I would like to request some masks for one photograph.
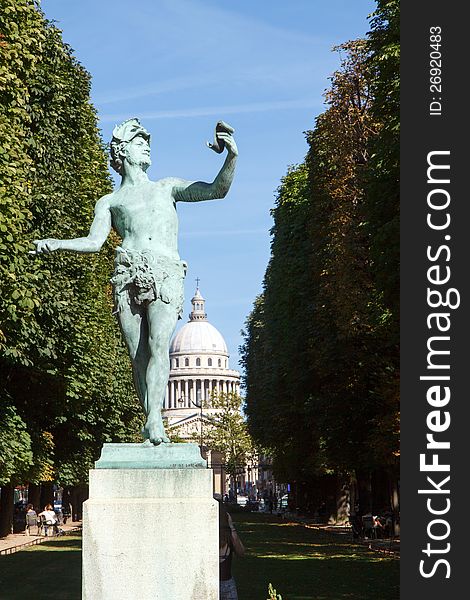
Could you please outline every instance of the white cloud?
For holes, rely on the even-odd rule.
[[[204,116],[222,116],[232,114],[299,109],[308,109],[320,108],[323,106],[320,102],[309,99],[301,99],[297,100],[283,100],[268,102],[263,102],[223,106],[217,106],[157,111],[153,112],[141,113],[139,118],[147,120],[160,119],[185,118]],[[124,114],[105,114],[100,116],[100,122],[118,122],[128,118],[128,113]]]
[[[268,234],[269,232],[268,228],[246,229],[242,229],[222,230],[214,228],[210,230],[183,231],[179,232],[182,237],[198,237],[221,236],[254,235],[261,235]]]

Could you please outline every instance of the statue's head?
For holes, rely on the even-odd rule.
[[[125,160],[132,164],[139,164],[144,171],[150,166],[150,135],[140,123],[137,118],[131,118],[116,126],[113,131],[113,136],[110,145],[110,151],[111,157],[110,164],[113,169],[122,175],[123,169],[123,164]]]

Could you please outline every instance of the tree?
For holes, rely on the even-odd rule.
[[[212,395],[210,403],[210,408],[218,411],[206,417],[210,423],[205,432],[205,442],[210,449],[221,453],[225,471],[230,476],[232,489],[236,490],[236,478],[239,470],[247,464],[248,459],[254,455],[255,449],[245,421],[241,413],[242,398],[237,393],[222,393]]]
[[[28,256],[32,240],[47,236],[72,237],[83,235],[91,223],[95,201],[111,189],[105,149],[98,132],[96,113],[90,102],[90,76],[74,57],[71,48],[61,40],[61,32],[45,19],[37,3],[30,0],[4,0],[0,14],[0,86],[2,90],[0,101],[0,325],[0,397],[25,426],[31,441],[32,463],[14,474],[23,482],[50,479],[69,485],[87,482],[88,473],[104,441],[131,441],[140,427],[140,412],[134,394],[128,357],[113,319],[109,280],[114,246],[118,240],[112,238],[98,256],[74,256],[63,253],[40,258]]]
[[[290,168],[279,189],[273,214],[271,257],[264,279],[262,295],[257,298],[246,323],[242,356],[244,366],[248,423],[255,440],[271,450],[277,479],[310,481],[323,473],[356,474],[396,466],[398,399],[396,349],[396,321],[392,316],[397,299],[397,289],[383,282],[396,280],[397,269],[385,245],[391,241],[382,235],[384,222],[388,222],[389,210],[373,200],[371,169],[385,134],[388,157],[394,154],[383,116],[374,104],[387,102],[396,123],[395,106],[386,99],[391,84],[385,81],[385,69],[379,67],[384,40],[389,40],[385,15],[393,3],[379,3],[387,6],[374,20],[371,39],[348,42],[335,49],[341,53],[341,65],[331,78],[331,86],[325,95],[327,108],[317,119],[313,130],[307,133],[309,151],[303,164]],[[390,267],[395,270],[385,278],[380,276]]]

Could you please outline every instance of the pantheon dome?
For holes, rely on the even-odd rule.
[[[240,375],[238,371],[229,369],[229,356],[226,343],[221,333],[208,321],[205,309],[205,301],[198,287],[191,301],[192,307],[188,322],[175,334],[170,346],[170,373],[163,413],[170,429],[175,428],[182,438],[196,438],[205,414],[217,411],[209,406],[212,393],[239,393]]]

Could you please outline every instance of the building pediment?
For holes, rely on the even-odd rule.
[[[170,429],[175,427],[179,427],[185,425],[197,424],[198,426],[201,421],[201,417],[200,414],[192,414],[194,415],[185,416],[178,419],[178,416],[168,415],[169,422],[168,426]],[[212,423],[210,419],[203,414],[202,420],[203,424],[211,425]]]

